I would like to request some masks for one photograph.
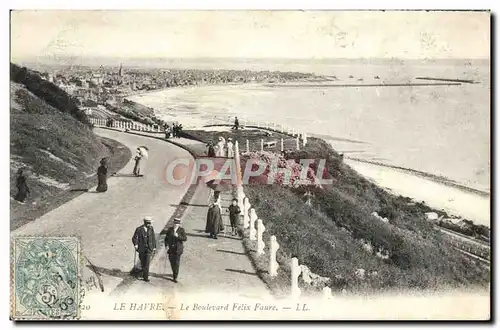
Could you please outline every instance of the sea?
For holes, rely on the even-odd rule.
[[[130,100],[152,107],[160,118],[179,121],[185,128],[194,127],[213,122],[221,123],[238,116],[241,122],[279,123],[327,140],[338,151],[344,153],[344,157],[409,169],[444,178],[459,185],[486,193],[490,193],[490,61],[484,60],[261,60],[195,59],[164,63],[165,68],[223,69],[306,72],[330,77],[328,84],[309,83],[298,85],[277,84],[208,85],[173,88],[131,96]],[[440,85],[416,86],[410,84],[435,83],[443,81],[418,80],[417,77],[470,80],[474,82],[455,85]],[[395,84],[399,86],[379,86],[385,84]]]

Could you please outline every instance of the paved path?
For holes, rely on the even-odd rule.
[[[209,239],[203,231],[205,225],[208,190],[205,186],[198,187],[183,217],[183,225],[187,231],[188,239],[182,259],[179,278],[180,283],[175,284],[170,280],[171,270],[166,257],[162,239],[158,241],[159,245],[157,253],[151,264],[151,282],[147,283],[128,275],[133,266],[134,254],[131,238],[136,227],[142,224],[142,218],[147,215],[153,216],[155,233],[159,234],[172,216],[187,190],[188,186],[174,186],[164,182],[164,171],[169,161],[181,157],[192,158],[188,152],[178,147],[160,140],[104,129],[95,129],[96,133],[102,136],[117,140],[133,150],[140,145],[146,145],[150,149],[145,177],[138,178],[130,175],[134,165],[133,159],[115,176],[108,179],[108,191],[102,194],[94,193],[95,188],[12,232],[12,236],[42,235],[47,236],[80,236],[83,253],[100,273],[104,287],[104,295],[120,295],[146,297],[150,294],[161,292],[199,292],[203,290],[222,292],[241,292],[250,290],[257,295],[268,294],[264,284],[257,276],[248,258],[244,253],[241,240],[235,237],[222,237],[217,240]],[[83,274],[84,280],[88,279],[93,273],[86,262]],[[93,298],[94,303],[105,296],[100,293]],[[104,307],[101,317],[109,317]]]

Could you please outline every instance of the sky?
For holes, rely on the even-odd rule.
[[[29,59],[41,56],[58,56],[136,58],[285,58],[318,59],[341,58],[387,58],[420,59],[446,58],[455,59],[488,59],[490,55],[490,13],[477,12],[333,11],[125,11],[73,11],[12,11],[11,16],[11,59]]]

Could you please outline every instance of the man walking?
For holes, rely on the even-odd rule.
[[[133,244],[136,251],[139,255],[139,257],[142,269],[144,281],[149,282],[149,277],[148,279],[150,262],[152,256],[156,250],[156,241],[155,234],[154,230],[152,226],[152,218],[148,216],[144,218],[144,224],[136,229],[132,239]]]
[[[180,219],[176,218],[174,220],[174,226],[169,228],[166,233],[165,242],[165,246],[169,248],[167,252],[172,270],[173,274],[173,280],[176,284],[178,276],[180,263],[180,258],[183,252],[183,242],[187,241],[187,237],[184,228],[181,227],[181,223]]]

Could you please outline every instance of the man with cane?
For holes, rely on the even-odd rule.
[[[144,218],[144,224],[136,229],[132,239],[136,253],[138,253],[142,269],[144,281],[149,282],[148,276],[149,272],[150,261],[152,257],[156,250],[156,241],[155,234],[154,230],[152,226],[152,218],[148,216]]]
[[[179,218],[174,218],[174,226],[169,228],[166,233],[165,242],[165,246],[169,248],[167,252],[172,270],[173,274],[173,280],[176,284],[179,271],[180,259],[183,252],[183,242],[187,241],[187,237],[184,228],[180,227],[181,221]]]

